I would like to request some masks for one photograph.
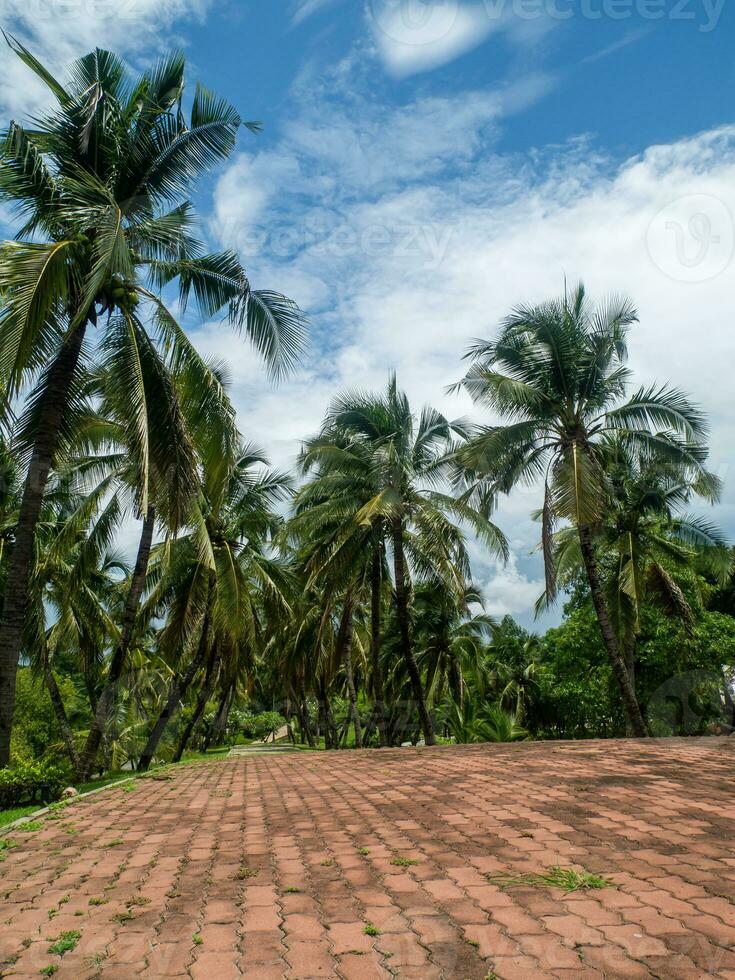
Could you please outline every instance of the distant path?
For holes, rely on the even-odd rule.
[[[191,977],[209,980],[332,977],[354,980],[395,977],[455,980],[565,978],[735,978],[735,800],[735,738],[689,740],[550,743],[244,756],[181,767],[171,781],[140,780],[129,793],[117,787],[54,814],[34,833],[11,835],[21,846],[0,853],[0,975],[31,978],[53,963],[62,978]],[[541,871],[561,863],[611,878],[619,887],[571,893],[496,880]],[[62,956],[48,951],[52,939],[66,933],[71,946],[78,931],[78,944]]]

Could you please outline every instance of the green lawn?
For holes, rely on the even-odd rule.
[[[36,811],[42,807],[37,803],[28,806],[15,808],[6,810],[0,810],[0,828],[18,819]]]
[[[125,770],[118,770],[105,773],[102,777],[80,784],[74,784],[80,795],[124,780],[143,778],[148,774],[139,774],[133,771]],[[0,810],[0,828],[7,825],[42,808],[42,804],[37,803],[26,806]],[[225,757],[229,751],[229,745],[204,752],[186,752],[179,766],[199,760]],[[149,772],[154,772],[153,767]]]

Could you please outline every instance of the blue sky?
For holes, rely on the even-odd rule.
[[[462,375],[461,354],[472,336],[491,334],[500,317],[519,301],[542,300],[561,292],[564,277],[585,279],[591,294],[627,291],[638,305],[642,319],[631,337],[631,364],[640,382],[670,381],[690,391],[712,416],[713,466],[725,480],[727,493],[715,516],[735,538],[732,471],[733,247],[735,240],[735,130],[733,120],[735,9],[721,0],[281,0],[115,0],[4,0],[2,21],[56,69],[97,43],[118,50],[139,68],[169,45],[186,49],[191,77],[200,79],[266,126],[259,138],[243,132],[236,155],[203,186],[197,201],[212,245],[239,249],[256,285],[285,291],[312,316],[312,346],[301,371],[274,391],[253,354],[218,322],[187,324],[201,350],[228,362],[242,431],[265,446],[278,466],[291,464],[301,438],[316,430],[331,395],[345,386],[382,387],[393,368],[417,407],[428,400],[452,417],[477,413],[462,396],[447,396],[446,387]],[[537,529],[528,516],[539,504],[538,488],[527,488],[500,502],[497,519],[510,538],[514,554],[507,568],[496,567],[476,548],[475,569],[493,613],[510,612],[529,626],[541,582]],[[0,55],[0,101],[4,115],[21,116],[37,108],[40,94],[6,51]]]

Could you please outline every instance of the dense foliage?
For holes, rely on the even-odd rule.
[[[284,736],[309,747],[381,746],[452,739],[459,742],[709,733],[732,730],[735,651],[732,556],[718,528],[700,514],[720,497],[720,483],[707,469],[707,420],[682,391],[665,384],[631,392],[627,335],[638,318],[630,301],[618,298],[594,307],[581,286],[553,302],[514,310],[488,340],[475,342],[462,384],[490,422],[451,421],[430,406],[415,408],[392,375],[384,390],[337,393],[318,432],[306,438],[294,473],[280,473],[238,432],[225,371],[199,357],[169,308],[177,284],[181,310],[191,295],[204,318],[219,312],[250,338],[276,376],[296,363],[305,324],[302,312],[280,294],[254,291],[234,253],[209,253],[195,237],[189,193],[197,178],[231,153],[242,121],[233,108],[200,86],[186,102],[183,59],[173,55],[134,80],[114,55],[97,50],[73,65],[68,83],[57,82],[24,48],[12,41],[18,56],[47,84],[57,108],[30,129],[12,123],[0,150],[0,202],[14,206],[21,222],[17,240],[0,244],[0,382],[3,398],[0,452],[0,767],[10,802],[44,779],[58,792],[61,763],[83,781],[96,771],[178,759],[188,750]],[[489,615],[469,561],[472,547],[499,562],[509,557],[508,540],[493,519],[498,498],[522,484],[536,488],[546,588],[539,609],[565,598],[563,623],[541,636]],[[131,515],[141,523],[134,560],[116,550],[120,526]]]

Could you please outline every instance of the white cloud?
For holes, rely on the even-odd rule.
[[[297,26],[321,11],[326,8],[335,4],[338,0],[298,0],[293,13],[291,22],[293,26]]]
[[[456,0],[405,0],[398,3],[387,0],[367,0],[367,16],[378,53],[389,73],[398,78],[432,70],[448,63],[479,46],[494,34],[505,34],[514,45],[531,46],[557,24],[540,9],[538,17],[520,19],[504,3],[497,6],[485,3],[461,3]]]
[[[499,619],[506,615],[527,617],[544,588],[543,578],[530,578],[518,570],[516,556],[512,556],[506,566],[497,565],[489,577],[480,582],[485,601],[485,611]]]
[[[461,355],[471,337],[491,335],[502,316],[516,303],[538,301],[560,294],[564,276],[584,279],[592,296],[625,290],[637,303],[642,321],[630,333],[631,366],[639,383],[671,381],[689,391],[712,417],[713,465],[726,480],[725,500],[733,500],[731,295],[732,265],[729,252],[735,232],[735,128],[720,128],[616,162],[594,152],[585,138],[521,156],[497,153],[494,134],[502,115],[492,93],[468,93],[463,97],[391,109],[364,102],[356,113],[326,101],[307,106],[299,119],[286,126],[282,143],[268,151],[266,171],[278,157],[293,179],[273,190],[278,210],[268,214],[275,231],[288,226],[298,229],[286,249],[274,248],[270,237],[246,257],[256,284],[287,289],[314,314],[314,350],[304,371],[274,394],[252,360],[237,369],[234,393],[245,433],[266,444],[281,463],[293,458],[300,438],[315,431],[331,396],[343,386],[382,387],[393,368],[417,408],[428,400],[452,417],[476,412],[464,396],[447,395],[444,388],[462,375]],[[504,575],[478,566],[492,604],[522,596],[528,625],[530,607],[540,591],[540,557],[533,555],[539,532],[529,515],[540,504],[537,490],[518,490],[500,503],[497,521],[510,537],[515,561]],[[247,185],[260,166],[257,155],[222,179],[215,198],[222,214],[237,206],[240,172]],[[735,507],[722,504],[713,517],[735,534]],[[231,357],[233,341],[211,336],[212,349]],[[237,224],[227,226],[228,243],[239,243]],[[691,262],[704,277],[692,282]],[[408,131],[412,138],[394,142],[395,134]]]
[[[62,0],[2,0],[2,28],[18,38],[51,72],[61,76],[69,62],[97,46],[111,48],[121,55],[132,57],[157,51],[161,45],[167,49],[182,43],[176,32],[186,21],[204,19],[211,0]],[[46,88],[4,43],[0,47],[0,115],[22,118],[49,102]]]
[[[374,37],[385,66],[393,76],[401,77],[433,69],[449,62],[483,43],[490,34],[499,29],[499,23],[491,21],[480,7],[468,6],[458,7],[451,3],[431,4],[410,3],[406,4],[384,5],[382,10],[372,7],[372,22]]]

